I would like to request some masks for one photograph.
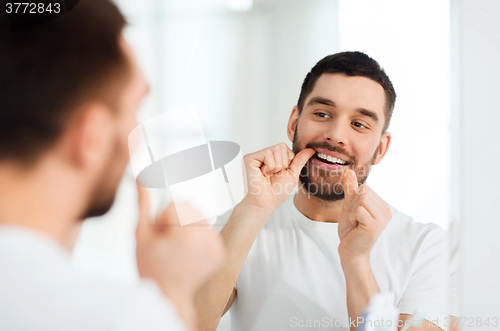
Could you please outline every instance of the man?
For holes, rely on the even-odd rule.
[[[207,227],[180,227],[178,219],[173,205],[168,206],[157,226],[150,226],[148,201],[144,189],[139,189],[139,222],[137,230],[137,262],[142,281],[136,286],[122,285],[76,272],[70,266],[70,251],[67,247],[75,227],[88,217],[102,215],[110,209],[129,158],[127,142],[128,134],[136,125],[136,112],[148,88],[131,49],[122,36],[125,20],[115,5],[110,0],[83,0],[69,12],[47,23],[14,34],[5,24],[0,31],[0,240],[0,330],[195,330],[194,293],[222,261],[223,245]]]
[[[391,292],[392,304],[400,309],[399,329],[417,308],[426,312],[427,319],[419,330],[437,330],[445,324],[447,268],[446,238],[442,229],[435,225],[418,223],[390,206],[365,184],[371,166],[381,162],[390,147],[391,134],[387,131],[397,96],[390,80],[375,60],[360,52],[344,52],[325,57],[315,65],[305,78],[297,105],[293,108],[286,131],[293,144],[293,152],[284,143],[244,156],[248,194],[231,212],[220,219],[225,225],[220,234],[226,244],[229,256],[225,264],[204,286],[197,299],[200,326],[205,330],[214,330],[223,314],[231,307],[231,319],[234,330],[340,329],[356,330],[357,320],[368,305],[370,297],[379,292]],[[299,179],[300,184],[297,194],[291,194]]]

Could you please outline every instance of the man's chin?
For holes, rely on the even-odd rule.
[[[344,193],[342,184],[338,181],[328,182],[324,182],[313,180],[307,177],[302,177],[301,175],[300,179],[301,185],[310,196],[317,198],[321,200],[331,202],[338,201],[344,199]]]

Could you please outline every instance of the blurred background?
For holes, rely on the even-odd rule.
[[[485,32],[474,28],[482,14],[500,31],[494,17],[487,14],[489,7],[500,13],[497,2],[493,0],[468,1],[432,0],[408,1],[392,0],[115,0],[130,22],[126,34],[153,89],[142,106],[139,116],[141,122],[163,112],[196,102],[207,140],[231,140],[239,144],[245,154],[282,142],[290,143],[286,136],[286,124],[291,111],[297,100],[302,82],[308,71],[324,56],[341,51],[352,50],[363,51],[379,62],[391,79],[398,95],[391,125],[392,143],[386,158],[372,170],[367,182],[385,201],[420,222],[433,222],[444,228],[456,229],[456,221],[464,216],[463,201],[468,201],[466,186],[474,186],[465,180],[475,172],[463,172],[462,163],[478,151],[473,131],[468,142],[461,137],[464,121],[465,90],[472,87],[458,82],[466,76],[468,68],[481,62],[481,54],[474,54],[474,44]],[[129,168],[121,185],[114,207],[108,215],[85,222],[75,249],[73,261],[75,267],[102,274],[127,283],[136,281],[134,232],[137,212],[134,182]],[[490,108],[482,120],[494,124],[499,115]],[[228,330],[228,320],[226,316],[218,330]],[[474,253],[491,252],[486,245]],[[498,133],[492,133],[489,139],[498,138]],[[472,54],[463,63],[465,54]]]

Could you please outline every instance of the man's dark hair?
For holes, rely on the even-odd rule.
[[[120,44],[120,37],[126,22],[116,5],[109,0],[81,0],[74,8],[63,15],[49,22],[15,33],[2,20],[6,17],[0,17],[0,161],[15,161],[29,166],[56,142],[69,120],[83,104],[93,101],[103,102],[112,109],[116,109],[119,94],[130,74],[127,59]]]
[[[299,115],[304,107],[305,100],[312,91],[317,80],[323,74],[328,74],[341,73],[350,76],[360,76],[368,78],[380,84],[385,91],[386,99],[385,123],[383,128],[382,133],[386,131],[389,125],[392,115],[396,98],[396,94],[393,86],[389,78],[384,71],[376,61],[367,55],[361,52],[342,52],[327,56],[319,61],[306,76],[302,85],[298,103]]]

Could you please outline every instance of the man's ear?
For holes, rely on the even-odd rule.
[[[100,103],[85,104],[79,109],[66,130],[68,154],[72,163],[77,167],[90,168],[95,168],[109,158],[113,141],[113,117],[112,110]]]
[[[287,127],[287,135],[290,141],[293,142],[296,128],[298,122],[299,112],[298,106],[296,104],[293,109],[290,116]]]
[[[389,148],[391,140],[391,136],[390,132],[385,132],[382,136],[379,145],[379,149],[377,153],[377,155],[374,162],[374,165],[380,163],[386,154]]]

